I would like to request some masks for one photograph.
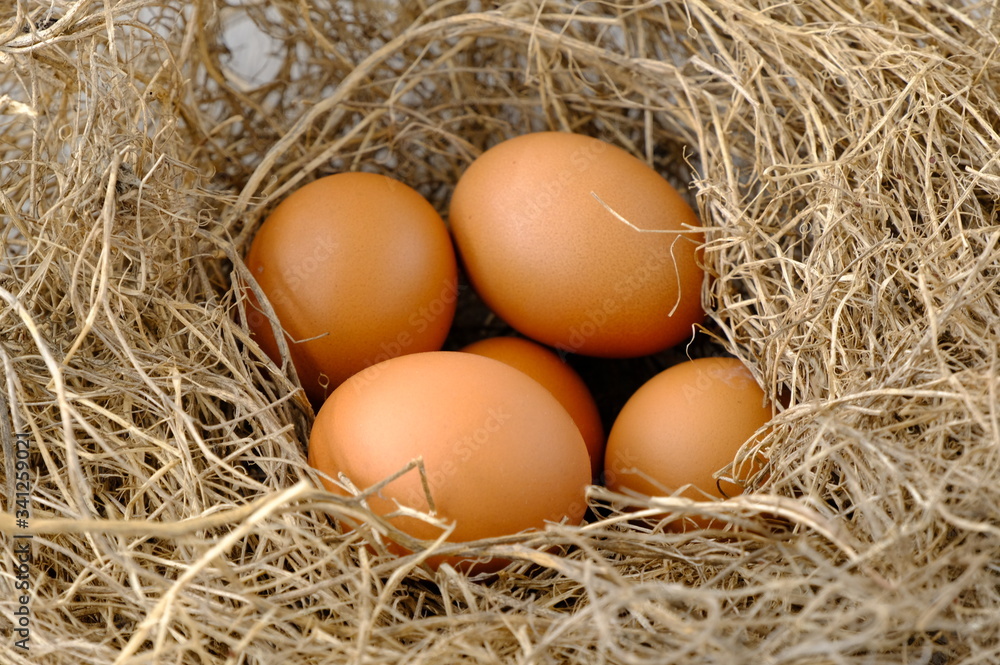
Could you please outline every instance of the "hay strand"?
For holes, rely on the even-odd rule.
[[[730,2],[431,1],[422,3],[171,0],[17,0],[0,7],[0,395],[3,485],[0,635],[15,634],[16,534],[32,536],[30,651],[3,644],[0,663],[363,663],[476,662],[531,663],[979,663],[1000,661],[1000,107],[999,15],[994,2]],[[664,496],[645,500],[591,488],[595,519],[582,526],[554,525],[543,533],[473,543],[413,542],[414,555],[393,558],[378,542],[403,536],[367,511],[362,497],[341,500],[319,490],[303,450],[313,415],[290,366],[273,365],[242,329],[245,251],[260,221],[285,193],[321,175],[350,168],[388,173],[415,187],[444,213],[453,183],[476,154],[504,138],[544,128],[599,136],[647,160],[690,197],[706,226],[706,337],[750,366],[770,396],[787,401],[770,433],[740,455],[765,454],[770,463],[743,495],[717,504]],[[431,573],[420,562],[440,553],[505,556],[514,562],[492,578],[473,579],[446,566]],[[15,447],[30,445],[32,517],[26,530],[15,521]],[[233,28],[253,31],[270,75],[244,70]],[[725,532],[670,531],[667,522],[699,514],[732,522]],[[455,335],[481,333],[483,318],[461,324]]]

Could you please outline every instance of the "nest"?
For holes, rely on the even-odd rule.
[[[1000,661],[1000,62],[996,3],[890,0],[835,2],[614,2],[429,0],[421,3],[173,0],[16,0],[0,9],[0,435],[4,448],[0,625],[3,663],[89,664],[518,662],[523,663],[979,663]],[[271,363],[239,325],[247,246],[264,215],[288,192],[322,175],[351,168],[391,174],[420,190],[443,213],[456,178],[477,154],[504,138],[539,129],[576,131],[605,139],[645,159],[690,196],[706,227],[706,333],[715,350],[740,357],[784,408],[758,444],[771,463],[741,497],[713,503],[662,497],[631,502],[594,486],[589,523],[477,544],[424,543],[402,559],[363,545],[386,527],[358,502],[320,492],[303,450],[313,414],[289,366]],[[429,551],[503,555],[515,561],[491,580],[472,579],[447,567],[431,573],[419,564]],[[640,516],[713,514],[735,525],[729,532],[671,532]],[[267,72],[242,72],[235,23],[271,55]],[[17,452],[30,449],[29,528],[17,524]],[[14,646],[21,593],[30,593],[29,649]],[[28,591],[19,591],[16,547],[32,543]],[[482,317],[456,324],[456,336],[484,335]],[[342,517],[370,525],[344,534],[336,525]]]

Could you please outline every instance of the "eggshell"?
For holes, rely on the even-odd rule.
[[[352,171],[321,178],[295,191],[277,206],[257,232],[246,259],[247,266],[272,304],[290,345],[291,360],[310,399],[317,405],[340,383],[366,366],[403,354],[440,349],[451,325],[457,300],[457,266],[448,231],[435,209],[414,189],[387,176]],[[279,351],[269,322],[252,292],[248,291],[248,326],[261,348],[276,362],[280,362]]]
[[[692,326],[703,319],[701,292],[704,274],[698,263],[701,236],[698,217],[672,186],[644,162],[624,150],[594,138],[571,133],[539,132],[503,141],[483,153],[463,172],[450,202],[449,223],[471,283],[488,306],[520,333],[558,349],[602,357],[633,357],[658,352],[691,336]]]
[[[772,412],[764,393],[749,371],[739,360],[731,358],[702,358],[673,366],[653,377],[630,398],[616,419],[609,435],[605,460],[605,485],[615,491],[629,490],[650,496],[671,494],[684,486],[692,485],[680,495],[697,500],[731,497],[743,492],[740,485],[726,481],[717,482],[712,475],[733,462],[740,448],[771,419]],[[733,478],[745,481],[760,469],[761,460],[753,460],[733,470]],[[703,527],[711,524],[706,519],[692,518],[693,523]],[[683,522],[676,522],[675,527],[684,528]]]
[[[574,420],[551,394],[536,381],[500,361],[468,353],[430,352],[393,358],[356,374],[336,389],[317,414],[309,442],[309,463],[335,480],[342,472],[358,489],[366,489],[397,472],[413,459],[422,458],[437,515],[457,525],[449,540],[459,543],[543,528],[547,520],[580,523],[586,509],[584,492],[591,476],[587,451]],[[396,510],[398,504],[426,512],[431,511],[419,475],[413,470],[390,483],[367,501],[375,512],[384,516]],[[440,537],[440,530],[412,516],[396,516],[390,521],[412,536],[425,539]],[[472,562],[438,556],[427,561],[435,567],[445,560],[459,567],[493,571],[508,562],[496,559],[472,567]],[[337,484],[323,480],[329,491],[346,494]]]
[[[557,399],[573,418],[582,435],[590,456],[592,476],[597,477],[603,467],[605,436],[598,409],[589,389],[573,368],[548,349],[532,341],[516,337],[504,336],[480,340],[465,347],[461,351],[493,358],[520,370],[543,385]]]

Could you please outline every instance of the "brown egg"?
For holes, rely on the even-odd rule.
[[[366,366],[403,354],[440,349],[451,325],[457,300],[457,266],[447,228],[433,207],[417,191],[391,178],[376,174],[353,172],[323,177],[297,190],[278,205],[258,230],[245,262],[273,306],[288,341],[293,364],[310,399],[317,405],[339,384]],[[248,326],[261,348],[276,362],[281,362],[270,324],[252,293],[248,291]]]
[[[603,427],[597,407],[589,390],[579,375],[566,363],[550,350],[529,340],[515,337],[495,337],[478,341],[465,347],[461,351],[493,358],[520,370],[543,385],[563,406],[573,418],[582,435],[590,456],[592,476],[596,478],[602,469],[605,440]]]
[[[544,527],[546,521],[580,522],[586,509],[585,490],[590,478],[589,460],[581,434],[569,414],[547,390],[525,374],[497,360],[467,353],[429,352],[393,358],[354,375],[335,390],[317,415],[309,441],[309,463],[335,480],[341,472],[359,489],[369,488],[403,468],[409,461],[422,457],[437,516],[457,525],[449,540],[459,542],[502,536]],[[377,514],[388,515],[401,505],[426,512],[431,510],[417,471],[399,477],[367,500]],[[422,540],[440,537],[441,530],[411,516],[396,516],[390,521],[407,533]],[[472,562],[438,556],[428,560],[433,568],[445,560],[459,567],[485,571],[501,568],[507,561],[494,560],[473,566]],[[324,480],[329,491],[346,494],[337,484]]]
[[[681,495],[697,500],[730,497],[742,493],[741,485],[725,481],[717,482],[712,475],[733,462],[741,446],[770,421],[772,412],[763,392],[749,371],[739,360],[731,358],[702,358],[673,366],[650,379],[626,403],[616,420],[609,435],[605,460],[605,485],[615,491],[630,490],[650,496],[666,495],[690,485]],[[733,479],[747,480],[760,469],[760,459],[734,468]],[[692,517],[693,522],[703,527],[710,525],[710,521]],[[683,522],[674,522],[675,527],[684,528]]]
[[[633,357],[657,352],[687,339],[704,315],[700,301],[704,274],[698,263],[701,235],[697,216],[672,186],[647,164],[621,149],[591,137],[569,133],[543,132],[518,136],[490,148],[473,162],[459,180],[450,203],[450,225],[470,281],[487,305],[520,333],[559,349],[600,357]]]

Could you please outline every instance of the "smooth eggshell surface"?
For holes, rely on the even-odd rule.
[[[693,325],[702,321],[701,293],[704,274],[698,263],[699,245],[703,240],[697,216],[673,187],[651,167],[624,150],[594,138],[563,132],[542,132],[523,135],[498,144],[481,154],[459,178],[450,204],[449,221],[462,260],[474,288],[490,308],[522,334],[561,350],[602,357],[635,357],[661,351],[691,336]]]
[[[597,406],[587,386],[577,372],[550,350],[532,341],[516,337],[503,336],[484,339],[464,347],[461,351],[481,355],[499,360],[523,372],[543,385],[566,409],[573,418],[581,432],[590,457],[592,476],[597,477],[603,467],[603,459],[605,440],[604,431]]]
[[[447,228],[433,207],[416,191],[391,177],[352,171],[321,178],[295,191],[278,205],[258,230],[245,262],[269,300],[286,335],[293,364],[310,399],[318,406],[337,385],[367,366],[403,354],[440,349],[451,325],[457,300],[457,265]],[[277,363],[280,353],[269,322],[252,292],[248,290],[247,324],[258,344]]]
[[[466,353],[430,352],[403,356],[372,366],[347,380],[328,399],[317,415],[309,441],[309,459],[311,466],[335,479],[342,473],[360,490],[378,483],[421,456],[438,516],[457,525],[449,540],[457,543],[543,528],[547,520],[580,523],[586,509],[585,490],[590,480],[590,464],[582,437],[570,415],[546,389],[525,374],[497,360]],[[425,512],[430,510],[419,474],[415,470],[399,477],[369,499],[370,508],[383,516],[396,510],[396,503]],[[408,534],[425,540],[440,536],[440,530],[415,517],[403,516],[390,520]],[[497,569],[507,562],[497,560],[475,566],[476,571]],[[337,484],[323,480],[330,492],[345,493]],[[427,562],[436,567],[444,558],[434,556]],[[469,563],[454,558],[445,560],[461,567]]]
[[[650,379],[629,399],[616,419],[609,435],[605,460],[605,484],[614,491],[626,489],[650,496],[667,495],[686,485],[692,485],[682,496],[704,501],[707,495],[719,498],[741,494],[740,485],[728,482],[718,483],[712,475],[733,462],[740,447],[771,419],[772,412],[763,392],[749,371],[739,360],[731,358],[703,358],[674,365]],[[733,478],[746,480],[760,468],[756,460],[734,470]]]

